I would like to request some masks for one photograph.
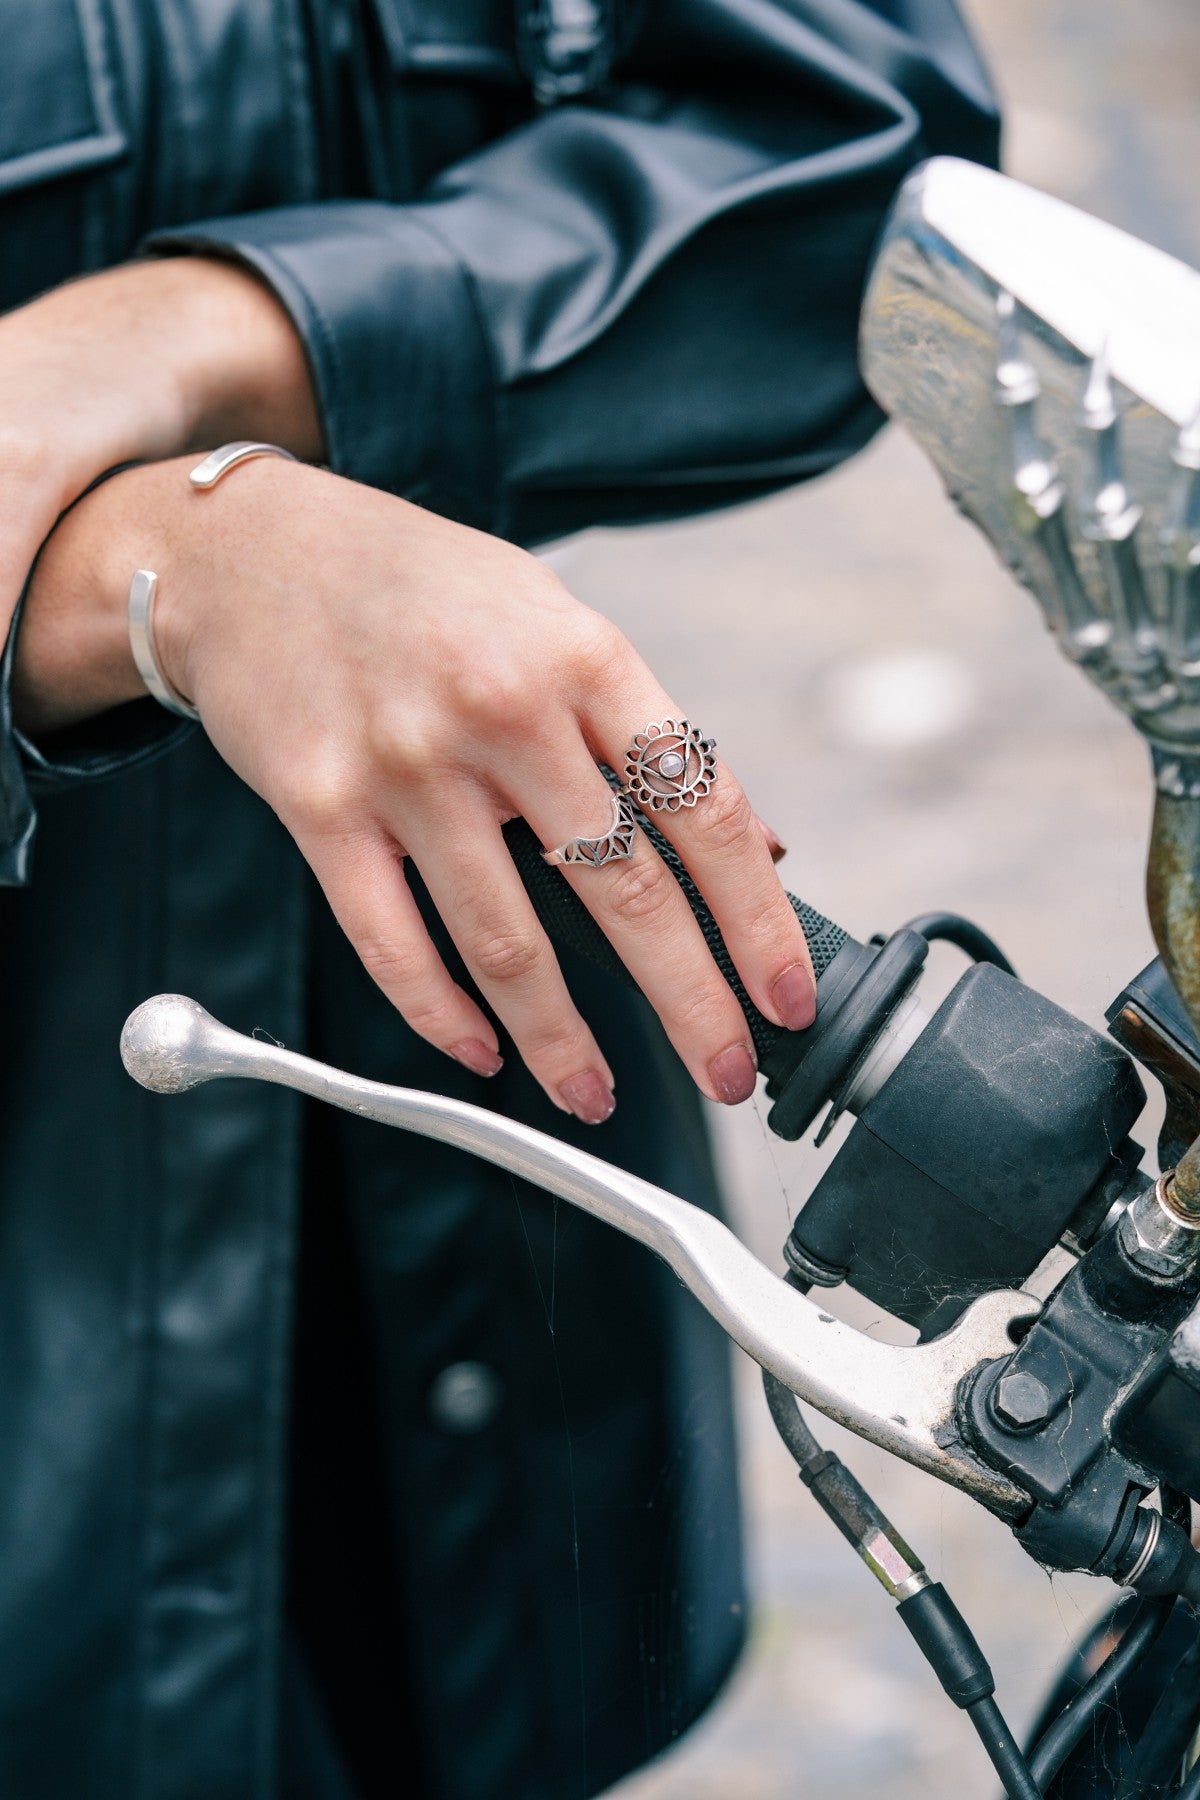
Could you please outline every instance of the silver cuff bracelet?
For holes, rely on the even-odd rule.
[[[193,703],[177,691],[162,671],[155,648],[153,629],[153,606],[157,585],[157,574],[148,570],[137,570],[132,578],[128,604],[128,621],[131,649],[136,667],[150,695],[167,710],[195,722],[201,716]],[[189,474],[190,484],[198,491],[209,491],[232,469],[253,458],[271,456],[291,461],[297,460],[289,452],[279,446],[253,441],[236,441],[212,451]]]

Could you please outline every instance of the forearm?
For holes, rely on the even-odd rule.
[[[129,584],[136,568],[162,569],[174,511],[191,497],[185,477],[193,456],[131,471],[103,484],[72,509],[60,521],[43,548],[28,587],[20,628],[13,676],[13,709],[16,726],[32,738],[40,738],[146,694],[131,653],[127,614]]]
[[[201,257],[145,260],[66,285],[0,319],[0,453],[8,471],[54,478],[64,506],[106,467],[128,459],[150,460],[237,436],[256,436],[283,443],[301,458],[318,459],[322,452],[321,434],[302,344],[286,312],[264,284],[231,263]]]
[[[69,284],[0,319],[0,638],[41,544],[63,514],[104,471],[128,461],[152,462],[242,436],[280,443],[304,460],[323,456],[319,421],[303,348],[288,315],[265,285],[233,264],[203,257],[144,261]],[[130,698],[128,644],[121,655],[124,599],[96,581],[114,513],[124,506],[127,487],[118,495],[99,492],[63,520],[41,560],[37,605],[28,607],[16,697],[21,721],[30,729],[47,732]],[[186,493],[185,471],[173,477]],[[137,489],[147,495],[158,476]]]

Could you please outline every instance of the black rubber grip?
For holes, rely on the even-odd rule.
[[[545,863],[540,842],[523,819],[506,825],[504,835],[540,919],[553,942],[578,952],[596,965],[634,986],[633,980],[611,944],[557,867]],[[712,954],[743,1009],[765,1071],[790,1035],[761,1015],[752,1003],[737,972],[718,927],[675,849],[647,818],[638,821],[678,881],[695,914]],[[789,895],[806,938],[818,982],[847,941],[847,933],[808,905]]]

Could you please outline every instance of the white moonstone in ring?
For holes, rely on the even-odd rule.
[[[717,776],[713,740],[704,737],[687,719],[667,719],[650,725],[634,736],[626,754],[624,792],[646,810],[674,812],[694,806],[710,792]]]

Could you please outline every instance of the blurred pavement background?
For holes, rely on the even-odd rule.
[[[592,534],[553,558],[578,595],[618,620],[690,714],[714,733],[762,812],[790,846],[787,883],[862,937],[935,905],[965,911],[999,938],[1026,979],[1097,1025],[1112,994],[1152,953],[1140,890],[1151,793],[1140,739],[1052,650],[1030,601],[994,565],[987,547],[955,516],[917,452],[889,431],[850,467],[813,486],[719,518],[632,534]],[[941,1697],[882,1595],[802,1489],[768,1422],[754,1371],[740,1358],[743,1454],[756,1611],[752,1649],[725,1698],[671,1756],[621,1789],[621,1800],[923,1800],[994,1795],[995,1785],[965,1721]],[[1191,0],[969,0],[969,10],[1008,105],[1007,170],[1200,264],[1200,8]],[[1098,1583],[1047,1577],[1020,1553],[1002,1526],[938,1484],[823,1426],[956,1597],[995,1662],[1001,1701],[1019,1731],[1074,1640],[1107,1601]],[[819,1163],[811,1147],[779,1145],[750,1107],[717,1122],[740,1231],[771,1264]],[[935,953],[935,973],[948,986],[961,967],[951,951]]]

